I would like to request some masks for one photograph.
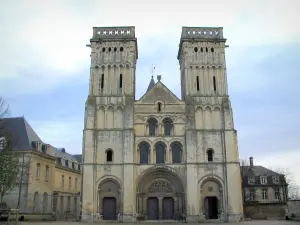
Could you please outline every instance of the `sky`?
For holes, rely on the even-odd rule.
[[[238,132],[240,159],[247,159],[253,155],[255,164],[273,168],[284,168],[292,174],[296,183],[300,185],[300,165],[300,128],[300,120],[298,119],[300,91],[297,86],[300,81],[299,71],[300,29],[296,21],[300,21],[298,0],[262,0],[240,1],[225,0],[204,1],[200,0],[164,1],[111,0],[107,1],[56,0],[48,1],[26,0],[12,0],[0,2],[0,25],[1,29],[0,46],[0,94],[10,106],[11,116],[24,116],[43,141],[57,147],[63,147],[70,153],[81,153],[85,102],[88,96],[90,56],[90,49],[86,46],[92,36],[92,26],[135,26],[139,55],[136,73],[136,98],[142,97],[150,81],[152,63],[156,68],[156,73],[162,75],[162,82],[179,97],[180,95],[180,76],[177,55],[182,26],[211,26],[224,27],[224,35],[227,39],[226,57],[229,92],[232,103],[235,127]]]

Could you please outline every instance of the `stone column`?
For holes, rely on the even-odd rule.
[[[163,197],[158,197],[159,205],[159,220],[162,220],[163,218]]]
[[[165,154],[166,158],[165,163],[170,163],[170,149],[167,145]]]

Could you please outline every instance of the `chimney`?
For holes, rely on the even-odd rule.
[[[251,157],[249,158],[250,164],[250,168],[253,169],[253,157]]]

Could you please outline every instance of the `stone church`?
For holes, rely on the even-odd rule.
[[[226,40],[223,36],[223,27],[183,27],[177,56],[180,66],[181,98],[179,98],[168,89],[161,80],[161,76],[157,76],[157,83],[152,77],[148,88],[140,99],[135,99],[136,67],[138,56],[138,45],[134,27],[93,27],[93,37],[90,39],[91,57],[89,94],[85,106],[85,118],[83,136],[83,172],[82,195],[82,221],[115,220],[120,217],[125,222],[132,222],[137,216],[146,220],[172,220],[179,215],[184,215],[188,222],[208,220],[231,221],[239,221],[243,216],[241,181],[238,152],[237,133],[234,127],[232,110],[228,94],[227,75],[225,57]]]

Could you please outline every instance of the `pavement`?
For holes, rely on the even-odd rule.
[[[228,223],[226,224],[231,224],[250,225],[286,225],[297,224],[297,222],[282,220],[255,220],[253,221],[247,221],[239,223]],[[38,225],[36,224],[43,225],[48,225],[52,224],[57,225],[90,225],[94,223],[79,222],[61,221],[50,221],[48,222],[19,222],[18,225]],[[142,222],[139,224],[149,224],[156,225],[165,224],[167,223],[161,222]],[[220,223],[194,223],[196,225],[220,225]],[[96,222],[93,224],[101,224],[116,225],[120,225],[120,223],[100,223]],[[166,224],[182,224],[178,222],[173,223],[169,222]],[[10,221],[9,224],[11,225],[15,224],[15,221]],[[193,223],[187,223],[186,225],[193,225]],[[124,225],[126,224],[125,222]]]

